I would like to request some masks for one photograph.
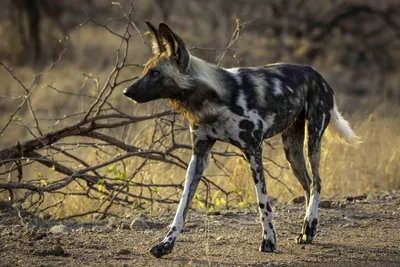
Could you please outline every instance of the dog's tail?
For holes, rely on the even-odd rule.
[[[357,146],[362,143],[361,139],[354,132],[350,126],[349,122],[345,120],[338,110],[337,105],[335,99],[334,101],[334,106],[332,110],[330,111],[331,117],[328,127],[328,135],[331,139],[335,139],[345,143],[347,143],[351,145]]]

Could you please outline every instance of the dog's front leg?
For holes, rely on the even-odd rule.
[[[191,205],[192,200],[201,178],[202,174],[208,163],[208,155],[215,141],[216,140],[198,140],[194,132],[192,132],[193,148],[193,154],[187,170],[185,185],[175,217],[171,226],[165,238],[157,245],[150,249],[150,253],[154,256],[158,258],[164,255],[171,253],[172,249],[173,249],[176,238],[184,226],[185,219],[187,212]]]
[[[254,149],[245,149],[244,151],[246,158],[250,164],[251,169],[256,189],[257,197],[259,204],[259,209],[260,217],[263,228],[263,237],[262,242],[260,248],[260,252],[273,252],[276,248],[276,237],[274,228],[272,220],[273,220],[273,212],[270,204],[267,197],[267,193],[262,159],[262,147]]]

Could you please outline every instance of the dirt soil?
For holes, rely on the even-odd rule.
[[[136,222],[136,228],[150,228],[143,230],[130,230],[131,219],[112,219],[82,223],[45,220],[11,209],[3,204],[0,208],[0,266],[179,266],[324,266],[331,267],[354,266],[400,266],[400,191],[383,194],[378,193],[352,198],[331,200],[322,202],[320,212],[320,223],[317,236],[312,245],[297,245],[294,240],[301,228],[301,222],[304,215],[304,204],[275,204],[275,221],[278,243],[277,251],[271,254],[257,252],[261,241],[261,226],[256,212],[239,210],[215,212],[212,215],[191,211],[185,228],[176,243],[173,253],[160,259],[154,258],[148,251],[166,232],[169,224],[172,220],[173,214],[154,216],[142,215]]]

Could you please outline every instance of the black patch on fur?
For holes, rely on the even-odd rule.
[[[218,120],[218,116],[214,114],[210,115],[208,115],[204,117],[201,121],[202,123],[211,124],[217,121]]]
[[[250,69],[245,69],[239,73],[242,80],[242,82],[241,91],[245,98],[248,110],[254,109],[258,107],[256,93],[254,90],[255,86],[249,76],[253,75],[254,71]]]
[[[224,69],[224,73],[222,73],[223,80],[226,84],[226,86],[229,90],[229,95],[226,101],[227,101],[227,105],[231,111],[235,114],[239,116],[244,116],[244,109],[240,106],[237,104],[240,91],[241,91],[242,85],[243,84],[238,84],[237,80],[232,76],[232,74],[225,70]]]
[[[246,131],[241,131],[239,134],[239,138],[244,141],[245,144],[247,144],[247,147],[255,147],[255,141],[252,135],[252,132]]]
[[[263,128],[262,121],[258,120],[257,124],[257,128],[256,129],[254,123],[248,120],[242,120],[239,124],[239,128],[244,130],[239,133],[239,137],[243,140],[246,145],[246,148],[257,148],[262,140],[263,138]]]
[[[259,181],[257,177],[258,177],[258,175],[257,171],[252,168],[251,168],[253,179],[255,184],[258,184]]]
[[[271,206],[269,202],[267,202],[266,207],[268,212],[272,212],[272,210]]]
[[[230,105],[230,110],[234,113],[240,116],[243,116],[244,115],[244,111],[243,108],[237,105],[232,105],[231,107]]]
[[[263,184],[262,183],[261,191],[265,196],[267,192],[266,193],[266,189],[265,180]]]
[[[306,240],[304,240],[300,242],[311,243],[316,234],[318,222],[318,219],[314,218],[312,222],[310,227],[308,220],[305,220],[304,222],[302,234],[306,236]]]
[[[252,151],[244,150],[245,157],[246,159],[249,163],[251,162],[251,158],[254,157],[254,161],[257,162],[257,166],[255,169],[254,166],[251,166],[252,175],[254,180],[255,185],[256,183],[257,185],[259,181],[258,178],[263,178],[263,171],[261,155],[260,153],[253,153]],[[264,191],[265,189],[265,181],[264,183]]]
[[[270,229],[274,229],[273,225],[270,221],[268,224]]]
[[[264,209],[265,205],[263,203],[259,203],[259,205],[260,209]]]
[[[164,241],[150,249],[150,251],[149,251],[154,257],[159,258],[164,255],[171,253],[174,246],[174,244],[175,240],[172,240],[172,242],[166,242]]]
[[[261,245],[260,249],[258,250],[261,252],[274,252],[272,251],[276,250],[276,244],[272,243],[273,242],[269,239],[263,239]],[[276,240],[276,238],[273,239]]]
[[[239,148],[241,147],[240,143],[237,141],[231,138],[229,138],[229,142],[233,145]]]
[[[255,138],[261,141],[263,138],[263,125],[261,120],[257,120],[259,121],[256,123],[258,123],[257,128],[254,132],[254,138]]]
[[[242,129],[246,130],[251,131],[253,130],[255,126],[253,122],[248,120],[241,120],[239,124],[239,128]]]
[[[173,233],[174,232],[176,231],[176,227],[174,225],[171,229],[170,227],[169,233],[168,231],[167,236],[171,236]]]

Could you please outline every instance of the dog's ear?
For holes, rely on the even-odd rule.
[[[174,57],[176,61],[181,68],[182,70],[186,70],[188,67],[190,59],[190,57],[189,53],[180,37],[177,36],[166,24],[162,23],[159,26],[159,31],[160,37],[164,46],[168,56]]]
[[[165,49],[160,37],[157,29],[148,21],[146,21],[146,23],[148,27],[150,32],[151,38],[152,51],[154,55],[156,55],[160,54],[165,51]]]

